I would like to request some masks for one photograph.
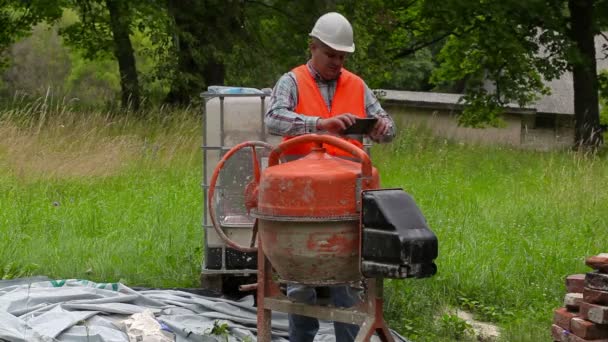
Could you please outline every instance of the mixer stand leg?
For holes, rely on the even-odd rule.
[[[272,269],[270,263],[264,254],[260,246],[262,243],[258,234],[258,251],[257,255],[258,267],[257,304],[257,320],[258,324],[257,339],[259,341],[271,341],[271,310],[265,307],[265,297],[269,295],[270,291],[269,286],[271,283],[271,273]]]
[[[355,340],[355,342],[366,342],[370,340],[374,333],[377,333],[381,341],[386,342],[394,342],[393,337],[384,320],[383,315],[383,278],[377,278],[375,279],[369,279],[368,285],[367,302],[367,311],[369,316],[363,323]]]

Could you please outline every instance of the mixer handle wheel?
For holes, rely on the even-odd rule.
[[[252,149],[252,159],[254,178],[251,183],[247,186],[248,191],[257,187],[259,183],[261,171],[257,156],[256,148],[259,147],[272,150],[273,146],[265,142],[257,141],[248,141],[237,145],[228,151],[222,158],[217,165],[210,180],[207,201],[207,208],[211,222],[215,230],[222,240],[230,247],[245,253],[252,252],[257,252],[257,247],[253,247],[256,237],[252,236],[251,247],[243,246],[233,241],[226,235],[216,219],[216,215],[213,202],[217,180],[222,169],[227,161],[235,154],[242,149],[249,147]],[[256,235],[257,222],[257,218],[254,227],[253,234]]]
[[[371,179],[372,173],[372,166],[369,157],[365,151],[343,139],[329,135],[307,134],[292,138],[283,142],[273,149],[270,155],[269,154],[268,167],[279,164],[279,159],[282,153],[295,145],[307,143],[316,143],[317,147],[322,147],[323,143],[331,145],[349,153],[360,160],[362,172],[361,173],[363,178]]]

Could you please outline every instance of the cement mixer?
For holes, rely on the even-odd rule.
[[[271,310],[280,311],[329,320],[361,324],[356,341],[368,341],[375,332],[384,341],[393,341],[392,337],[384,321],[382,310],[382,290],[384,278],[402,279],[427,277],[436,274],[435,260],[438,254],[438,241],[412,198],[401,189],[381,189],[378,171],[372,165],[366,152],[338,137],[327,135],[309,134],[296,137],[274,146],[258,141],[249,141],[237,145],[226,153],[218,163],[210,180],[207,203],[210,220],[218,235],[228,246],[244,253],[257,253],[257,283],[244,288],[257,289],[258,321],[258,340],[270,341]],[[225,165],[234,155],[250,150],[253,178],[243,187],[245,206],[251,217],[255,218],[249,245],[233,241],[218,222],[214,203],[215,187]],[[280,284],[300,284],[314,286],[326,286],[356,283],[364,283],[365,299],[359,306],[349,309],[290,302],[279,290]],[[282,158],[284,151],[300,144],[314,144],[313,150],[307,156],[286,163]],[[350,154],[352,160],[332,156],[326,153],[326,146],[332,146]],[[259,150],[270,150],[265,169],[260,166]]]

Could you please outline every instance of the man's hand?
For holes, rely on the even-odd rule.
[[[317,129],[319,130],[326,131],[332,133],[339,134],[343,132],[347,128],[354,124],[357,117],[354,115],[349,113],[345,113],[331,118],[323,119],[322,118],[317,121]]]
[[[388,119],[380,117],[369,135],[371,139],[375,141],[379,141],[382,140],[383,136],[389,132],[390,128],[390,123]]]

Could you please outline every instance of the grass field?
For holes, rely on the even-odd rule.
[[[542,153],[501,148],[465,145],[434,138],[420,129],[402,129],[395,143],[375,147],[373,153],[384,187],[401,187],[414,196],[439,240],[438,274],[433,279],[388,281],[385,310],[392,327],[416,341],[474,340],[467,325],[454,315],[457,307],[472,312],[478,320],[493,322],[501,328],[503,341],[548,341],[553,309],[561,305],[565,291],[563,281],[566,275],[588,271],[584,257],[608,251],[608,228],[608,163],[604,156],[589,157],[569,152]],[[121,281],[131,286],[197,287],[202,255],[200,126],[198,117],[187,112],[169,113],[158,110],[143,119],[116,117],[102,113],[76,114],[68,111],[33,108],[0,113],[0,237],[0,276],[5,278],[37,274],[58,278],[84,278],[99,282]]]
[[[396,281],[391,283],[392,296],[388,306],[393,322],[407,328],[408,334],[420,340],[436,341],[441,339],[429,334],[433,332],[450,341],[463,336],[464,325],[455,317],[453,309],[459,307],[474,312],[479,319],[498,323],[503,329],[503,341],[551,341],[549,333],[553,309],[561,306],[565,292],[564,279],[567,275],[589,271],[584,262],[585,257],[608,251],[608,191],[608,163],[605,157],[588,157],[569,152],[542,153],[494,147],[469,146],[442,141],[416,131],[402,135],[391,145],[378,148],[375,155],[385,187],[402,187],[414,196],[439,240],[438,274],[432,279]]]
[[[198,117],[187,113],[165,113],[158,111],[145,120],[130,118],[112,118],[101,113],[92,113],[85,117],[78,117],[71,113],[56,113],[41,125],[36,121],[15,117],[0,123],[0,235],[4,237],[0,242],[0,275],[15,276],[25,271],[61,278],[83,278],[99,281],[122,281],[129,285],[166,286],[197,286],[202,254],[202,232],[200,227],[202,215],[200,136]]]

